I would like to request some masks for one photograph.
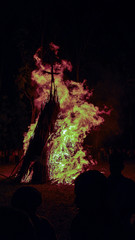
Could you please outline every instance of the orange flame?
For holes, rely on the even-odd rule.
[[[63,76],[65,68],[72,72],[72,67],[71,63],[65,60],[62,60],[61,63],[55,63],[53,67],[54,73],[55,84],[57,91],[58,98],[60,103],[60,113],[57,120],[55,124],[55,129],[53,134],[49,136],[47,147],[49,155],[48,160],[48,171],[49,177],[52,182],[65,183],[71,184],[74,178],[81,172],[86,168],[90,166],[90,163],[86,159],[86,153],[82,147],[84,139],[91,130],[105,121],[101,115],[104,113],[109,114],[110,112],[105,109],[100,111],[98,107],[88,102],[93,93],[88,88],[86,85],[86,81],[80,82],[76,82],[71,80],[63,81]],[[37,69],[32,72],[31,80],[37,83],[36,97],[34,101],[35,108],[39,110],[41,109],[42,105],[47,103],[49,99],[51,86],[51,65],[48,64],[44,65],[38,55],[40,50],[40,48],[34,56],[36,63]],[[24,151],[26,152],[30,139],[33,135],[38,119],[36,119],[35,123],[30,126],[27,134],[25,134],[24,143]],[[51,43],[50,46],[52,50],[54,50],[57,56],[59,47]]]
[[[35,122],[36,123],[32,123],[28,128],[28,132],[24,133],[24,137],[23,144],[24,156],[26,152],[29,145],[30,140],[33,136],[34,138],[34,132],[38,121],[38,117]]]

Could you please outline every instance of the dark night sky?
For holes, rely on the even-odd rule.
[[[21,39],[25,39],[25,47],[30,49],[32,47],[34,51],[40,45],[42,40],[46,42],[54,41],[64,49],[65,57],[73,59],[75,58],[75,52],[74,50],[76,46],[80,47],[87,43],[87,50],[85,53],[85,58],[89,60],[94,59],[103,63],[115,63],[120,69],[122,64],[124,64],[131,69],[134,75],[135,52],[135,48],[134,44],[135,40],[134,23],[135,23],[133,6],[128,5],[124,3],[122,5],[115,1],[95,1],[91,4],[86,1],[75,3],[71,3],[74,1],[47,1],[33,1],[32,3],[24,1],[19,1],[15,3],[11,1],[1,5],[1,42],[2,62],[5,61],[4,65],[9,61],[13,68],[14,62],[18,62],[18,44]],[[12,55],[13,61],[11,61],[11,53]]]
[[[72,1],[47,1],[31,1],[33,2],[19,1],[16,3],[11,1],[1,5],[1,61],[5,69],[8,60],[10,62],[9,67],[14,69],[19,57],[18,45],[21,38],[25,40],[25,46],[27,49],[33,48],[33,53],[41,44],[42,40],[47,43],[52,41],[61,46],[66,57],[74,61],[75,59],[75,48],[78,47],[78,48],[83,47],[86,43],[87,49],[85,52],[85,59],[99,61],[106,64],[108,63],[117,65],[119,69],[124,65],[132,71],[132,75],[134,75],[135,51],[135,47],[134,45],[135,39],[134,24],[135,22],[133,6],[130,6],[128,0],[128,6],[126,3],[120,4],[116,1],[94,1],[94,3],[88,3],[86,1],[75,3]],[[11,62],[11,54],[13,59]]]
[[[110,0],[110,1],[86,1],[76,3],[76,1],[37,1],[21,1],[16,2],[12,1],[6,2],[1,7],[0,21],[1,27],[1,36],[0,40],[1,50],[1,63],[0,74],[5,87],[8,86],[12,87],[14,80],[16,74],[23,61],[22,52],[27,52],[27,55],[32,57],[41,44],[46,45],[52,41],[60,47],[62,57],[71,61],[74,70],[79,61],[80,67],[80,79],[86,78],[89,82],[94,84],[102,78],[98,72],[99,70],[97,66],[100,65],[104,68],[109,68],[113,71],[118,72],[123,75],[126,80],[135,77],[135,32],[134,28],[135,18],[133,5],[130,5],[130,2],[121,4],[117,1]]]
[[[79,60],[81,69],[80,74],[80,78],[87,78],[91,87],[104,78],[101,73],[109,69],[111,77],[108,86],[113,83],[114,79],[111,74],[121,75],[120,82],[124,81],[127,83],[129,79],[135,79],[135,17],[133,3],[131,6],[130,1],[121,4],[119,1],[108,0],[100,1],[65,1],[23,1],[21,0],[16,3],[13,1],[6,2],[1,5],[0,12],[0,26],[1,32],[0,43],[1,47],[0,62],[0,74],[2,85],[9,94],[14,84],[15,77],[18,72],[19,67],[22,65],[23,61],[21,53],[22,49],[27,52],[27,55],[32,57],[35,52],[42,44],[44,45],[53,42],[57,45],[59,45],[61,50],[60,55],[66,59],[71,60],[74,68],[75,68]],[[132,98],[129,102],[133,105],[132,109],[133,111],[135,102],[133,98],[135,92],[132,92]],[[135,87],[134,80],[133,82],[133,90]]]

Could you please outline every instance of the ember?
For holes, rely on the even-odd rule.
[[[35,123],[32,123],[29,127],[28,132],[24,134],[24,157],[27,151],[30,141],[34,136],[36,128],[42,107],[46,105],[50,98],[50,92],[57,95],[57,101],[59,102],[60,110],[58,114],[57,118],[55,122],[53,132],[50,131],[47,141],[45,142],[45,146],[44,151],[48,152],[46,155],[47,157],[46,162],[49,179],[53,182],[71,184],[78,174],[87,169],[90,169],[90,162],[86,158],[86,152],[83,148],[83,143],[85,138],[90,131],[95,127],[103,123],[104,121],[102,114],[109,114],[110,112],[105,109],[100,111],[98,107],[90,103],[90,98],[93,93],[88,88],[85,81],[81,82],[77,82],[70,80],[63,81],[64,72],[65,70],[72,71],[72,67],[71,63],[65,60],[57,61],[53,65],[49,64],[43,64],[40,57],[39,58],[40,48],[34,56],[36,63],[37,69],[32,72],[31,80],[37,83],[37,89],[35,94],[34,105],[39,112],[39,116],[35,119]],[[60,48],[52,43],[50,45],[51,50],[53,50],[58,60],[58,49]],[[27,174],[23,177],[23,181],[30,181],[31,177],[31,173],[28,168]],[[54,83],[52,86],[52,79]],[[92,162],[92,155],[91,160]],[[44,158],[43,161],[44,164]]]

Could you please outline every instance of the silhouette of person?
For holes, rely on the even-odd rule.
[[[110,226],[112,226],[111,233],[112,238],[117,235],[118,238],[125,239],[132,239],[135,235],[133,237],[132,224],[131,226],[130,221],[131,216],[135,213],[135,182],[132,180],[122,175],[122,171],[124,168],[124,157],[122,153],[120,151],[114,150],[114,151],[110,156],[109,160],[110,168],[110,175],[108,178],[108,195],[107,197],[108,211],[110,215]]]
[[[1,205],[0,210],[0,239],[3,240],[12,240],[10,239],[19,240],[37,240],[36,235],[33,224],[28,216],[28,215],[21,211],[10,207],[4,206],[2,207]]]
[[[52,226],[46,218],[39,216],[36,214],[37,208],[41,205],[42,201],[41,193],[35,188],[34,187],[26,186],[24,187],[22,187],[16,190],[12,197],[11,201],[11,205],[16,208],[24,211],[29,215],[30,219],[31,219],[36,231],[36,234],[39,240],[45,239],[48,240],[56,240],[56,237],[55,232]]]
[[[75,196],[75,202],[78,208],[78,213],[73,220],[71,224],[71,240],[85,240],[92,239],[90,240],[106,239],[106,215],[105,204],[107,185],[107,180],[105,176],[103,174],[96,170],[90,170],[80,174],[75,180],[75,190],[74,188]]]

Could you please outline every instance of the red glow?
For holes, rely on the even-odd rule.
[[[102,114],[110,114],[106,107],[102,110],[90,103],[90,99],[93,93],[94,92],[90,91],[86,85],[87,81],[80,82],[76,82],[72,80],[63,81],[64,70],[72,71],[72,67],[71,63],[65,60],[61,60],[61,63],[56,62],[53,66],[53,70],[57,75],[54,74],[54,81],[57,91],[58,98],[60,105],[60,113],[57,120],[55,124],[55,129],[53,133],[49,136],[47,144],[48,158],[48,171],[49,177],[52,182],[65,183],[71,184],[74,178],[81,172],[85,169],[90,169],[90,164],[86,158],[86,152],[83,148],[83,142],[88,133],[90,133],[93,128],[103,123],[104,121]],[[31,80],[37,83],[37,89],[35,95],[34,103],[34,107],[40,112],[42,105],[45,105],[49,100],[51,85],[51,65],[48,64],[44,65],[38,55],[40,51],[39,48],[34,57],[36,64],[37,68],[32,72]],[[35,121],[35,123],[30,125],[28,132],[24,134],[24,154],[26,153],[28,145],[30,140],[34,135],[34,131],[38,121],[38,117]],[[57,56],[59,47],[51,43],[50,47],[55,53]],[[23,181],[30,181],[29,172]],[[91,156],[91,162],[93,161]]]

